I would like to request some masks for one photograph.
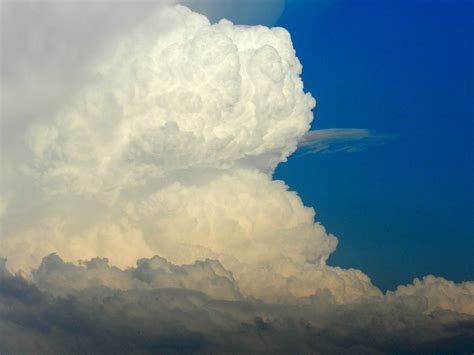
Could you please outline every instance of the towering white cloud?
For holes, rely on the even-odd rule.
[[[230,169],[238,165],[267,171],[286,158],[296,147],[297,140],[309,127],[314,101],[309,94],[304,94],[300,78],[301,66],[294,53],[289,35],[284,29],[259,27],[239,27],[225,21],[212,26],[206,18],[191,12],[182,6],[161,11],[119,42],[116,49],[98,65],[95,82],[81,92],[72,104],[59,114],[53,125],[40,126],[33,129],[28,141],[34,156],[36,170],[47,175],[56,190],[61,186],[67,193],[94,194],[108,189],[118,193],[139,186],[152,184],[151,180],[165,177],[174,171],[193,168],[205,168]],[[159,32],[160,23],[167,23],[169,27],[165,34]]]
[[[118,42],[115,48],[98,63],[94,80],[76,95],[72,103],[50,120],[45,119],[29,128],[25,140],[31,154],[25,164],[12,163],[13,172],[33,186],[35,197],[47,206],[45,216],[32,216],[33,222],[26,230],[8,230],[5,240],[6,254],[14,268],[35,266],[46,252],[57,252],[70,260],[104,255],[117,265],[130,265],[141,255],[162,254],[174,261],[189,262],[208,256],[223,259],[230,268],[251,273],[257,265],[279,265],[279,284],[301,272],[308,263],[321,267],[336,245],[336,239],[326,234],[324,227],[314,223],[314,211],[303,206],[297,195],[270,177],[273,168],[296,149],[298,139],[308,130],[315,102],[311,95],[304,93],[300,77],[301,69],[288,33],[280,28],[236,26],[224,20],[212,26],[206,18],[178,5],[156,13]],[[93,220],[87,213],[88,208],[95,210]],[[7,210],[5,219],[9,219],[15,210]],[[166,32],[159,27],[167,23]]]
[[[135,266],[136,260],[160,255],[171,262],[152,261],[151,267],[178,270],[156,280],[158,284],[197,290],[219,298],[253,297],[270,302],[298,302],[302,299],[344,304],[370,300],[397,302],[414,296],[416,300],[428,298],[428,313],[440,308],[472,314],[472,284],[452,286],[441,279],[428,279],[384,296],[360,270],[327,267],[326,260],[337,246],[337,239],[316,222],[314,209],[304,206],[300,198],[282,182],[272,180],[273,169],[293,152],[309,128],[315,101],[309,93],[305,93],[300,76],[302,67],[297,58],[288,32],[281,28],[238,26],[226,20],[212,25],[207,18],[180,5],[154,11],[109,44],[107,50],[95,57],[90,76],[69,98],[66,105],[27,121],[21,132],[21,151],[3,159],[2,184],[2,252],[13,270],[36,268],[44,256],[54,252],[70,262],[101,257],[122,268]],[[114,282],[104,281],[101,286],[141,290],[146,287],[135,280],[131,283],[119,272],[78,271],[72,266],[71,272],[86,288],[91,278],[110,276]],[[207,258],[214,259],[194,268],[174,265],[193,263]],[[42,267],[37,273],[55,274],[54,269]],[[438,298],[437,293],[449,288],[449,296]]]

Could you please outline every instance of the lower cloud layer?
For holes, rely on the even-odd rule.
[[[463,298],[472,305],[472,284],[455,285],[442,279],[429,277],[384,296],[370,298],[345,305],[336,303],[329,293],[321,291],[310,297],[301,298],[296,302],[264,302],[243,296],[234,278],[218,261],[206,260],[187,265],[175,265],[160,257],[139,260],[136,267],[124,270],[109,266],[107,260],[96,258],[77,265],[65,262],[54,254],[44,258],[40,267],[32,272],[31,280],[9,273],[3,265],[0,272],[0,352],[6,354],[29,353],[56,354],[61,353],[78,354],[218,353],[359,353],[363,354],[396,353],[470,353],[474,334],[474,316],[445,308],[448,300],[432,299],[448,293],[457,293],[457,303]]]

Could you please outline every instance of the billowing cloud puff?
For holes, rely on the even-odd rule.
[[[95,258],[84,262],[78,266],[71,263],[65,263],[57,254],[53,254],[44,258],[38,269],[33,272],[33,280],[38,287],[56,296],[65,296],[72,292],[101,286],[121,290],[144,290],[162,288],[178,288],[199,291],[218,299],[233,300],[243,299],[231,273],[224,269],[218,261],[209,260],[199,261],[189,265],[175,265],[158,256],[148,259],[141,259],[137,261],[137,266],[123,271],[116,267],[108,266],[108,259]]]
[[[304,93],[300,76],[301,66],[295,55],[288,32],[281,28],[249,27],[235,26],[226,20],[211,26],[207,19],[183,7],[176,7],[160,12],[121,41],[113,53],[99,64],[94,83],[78,94],[73,104],[58,115],[53,124],[41,125],[33,128],[27,140],[33,154],[33,166],[32,171],[52,193],[66,192],[79,195],[118,194],[145,187],[157,188],[159,181],[183,170],[196,169],[227,169],[238,166],[268,171],[295,150],[298,138],[308,130],[315,99]],[[153,35],[153,29],[163,22],[169,24],[169,29],[157,37]]]
[[[450,310],[462,313],[474,315],[474,282],[464,282],[457,284],[451,281],[431,275],[427,275],[421,279],[415,279],[412,284],[399,286],[394,292],[387,292],[387,299],[392,302],[401,302],[420,307],[426,313],[430,313],[437,309],[443,309]]]

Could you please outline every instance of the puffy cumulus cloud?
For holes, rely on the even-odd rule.
[[[270,300],[289,300],[314,294],[321,291],[328,292],[339,302],[350,302],[363,297],[376,297],[382,295],[361,271],[327,267],[324,262],[337,245],[336,238],[327,234],[323,226],[314,222],[314,210],[304,206],[296,194],[289,191],[283,182],[271,181],[267,175],[255,171],[239,170],[232,174],[226,173],[200,184],[188,185],[176,182],[165,187],[137,203],[129,203],[123,212],[115,217],[95,221],[89,226],[77,230],[77,226],[55,220],[48,220],[40,227],[36,226],[22,234],[17,234],[5,246],[6,255],[17,255],[12,264],[14,269],[25,268],[52,251],[57,251],[68,260],[92,258],[98,255],[109,258],[112,264],[124,267],[133,265],[138,258],[157,253],[176,263],[191,263],[198,259],[208,258],[217,259],[233,272],[244,294]]]
[[[36,284],[8,272],[2,264],[0,271],[0,352],[5,353],[40,353],[44,354],[69,353],[113,354],[190,353],[345,353],[374,354],[397,353],[469,353],[472,349],[474,317],[444,310],[434,310],[427,315],[411,302],[387,302],[381,299],[347,305],[338,305],[323,297],[302,299],[298,305],[264,303],[250,299],[230,298],[226,300],[210,297],[207,287],[217,280],[231,280],[230,276],[218,263],[208,261],[185,266],[174,265],[158,257],[139,261],[137,267],[124,271],[108,266],[105,260],[94,259],[77,266],[63,262],[58,256],[53,255],[44,259],[40,268],[33,273]],[[171,275],[176,280],[182,280],[189,288],[168,281]],[[224,290],[231,284],[215,283]],[[198,282],[208,279],[209,284]]]
[[[75,261],[82,259],[88,259],[99,256],[112,258],[117,266],[132,266],[136,260],[142,257],[148,257],[153,255],[150,248],[143,238],[143,232],[139,229],[135,228],[126,221],[111,221],[111,217],[104,218],[98,221],[93,218],[88,225],[79,227],[74,223],[64,218],[56,217],[52,218],[48,217],[27,228],[19,230],[15,229],[4,235],[2,242],[2,254],[11,257],[11,266],[13,270],[22,270],[28,272],[41,261],[42,257],[51,253],[60,251],[62,256],[68,260]],[[83,219],[91,217],[87,214],[76,217]],[[95,204],[92,208],[98,208]],[[91,208],[90,206],[84,208]]]
[[[223,268],[219,262],[211,260],[197,261],[193,264],[180,266],[172,264],[165,259],[158,256],[147,259],[139,259],[135,268],[130,268],[124,271],[118,268],[108,265],[108,260],[104,258],[96,258],[81,262],[80,266],[64,262],[57,254],[52,254],[44,258],[38,269],[33,272],[32,276],[35,283],[39,288],[55,295],[63,296],[75,291],[101,286],[121,290],[143,290],[161,288],[179,288],[199,291],[218,299],[231,300],[237,300],[242,298],[231,273]]]
[[[246,278],[245,290],[255,295],[260,291],[272,296],[279,289],[285,292],[294,292],[300,296],[303,290],[297,290],[295,281],[291,287],[289,280],[300,276],[303,266],[309,263],[315,268],[324,265],[328,256],[335,248],[337,241],[333,236],[327,235],[322,225],[314,223],[314,210],[305,207],[295,193],[289,192],[282,182],[271,181],[268,176],[254,171],[239,170],[231,174],[224,174],[204,184],[188,186],[179,183],[175,183],[152,195],[129,212],[137,219],[137,224],[149,229],[151,239],[147,241],[158,251],[174,262],[190,262],[196,258],[210,257],[217,258],[232,270],[242,284]],[[256,270],[263,278],[257,281]],[[308,286],[314,291],[314,284]],[[177,249],[176,243],[181,244]],[[266,287],[262,288],[262,281]],[[281,287],[286,283],[288,287]]]
[[[32,154],[31,174],[36,176],[50,192],[86,195],[127,193],[136,188],[158,184],[157,180],[164,179],[174,172],[193,168],[228,169],[238,165],[268,171],[295,150],[298,137],[308,130],[315,99],[304,93],[300,76],[301,66],[295,55],[288,32],[280,28],[271,29],[264,27],[241,27],[224,20],[212,27],[207,19],[183,7],[173,7],[159,12],[119,42],[114,51],[97,66],[96,81],[79,93],[73,103],[57,115],[54,123],[32,127],[26,140]],[[166,33],[155,36],[152,29],[164,21],[170,26]]]
[[[398,286],[394,292],[387,292],[387,299],[391,302],[401,302],[418,306],[426,313],[430,313],[437,309],[442,309],[451,310],[456,312],[474,315],[474,282],[463,282],[458,284],[440,277],[436,277],[431,274],[420,279],[415,279],[412,284]]]

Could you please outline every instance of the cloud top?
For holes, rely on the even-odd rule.
[[[295,55],[288,32],[280,28],[240,27],[226,21],[213,25],[204,17],[179,6],[161,11],[123,39],[109,57],[98,65],[95,82],[79,93],[71,106],[59,114],[53,123],[36,127],[30,132],[28,143],[33,155],[35,173],[55,190],[78,194],[95,194],[107,191],[118,193],[145,185],[183,169],[229,169],[237,165],[269,172],[295,150],[298,138],[309,128],[315,99],[304,93],[300,76],[301,66]],[[155,38],[153,30],[161,21],[169,24],[168,31]]]

